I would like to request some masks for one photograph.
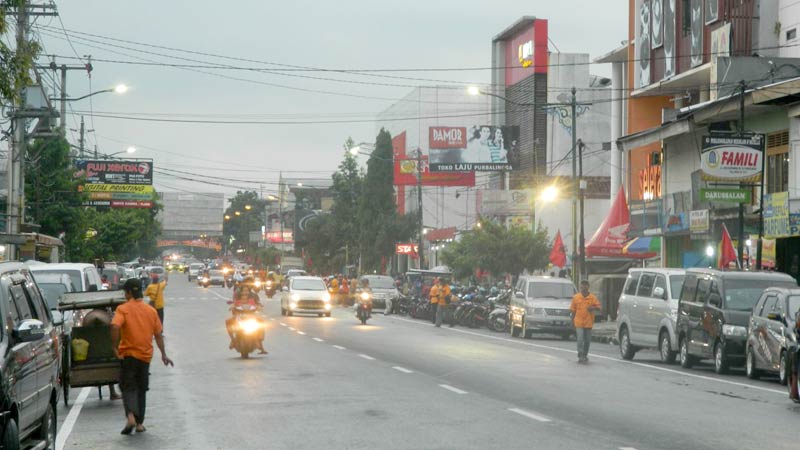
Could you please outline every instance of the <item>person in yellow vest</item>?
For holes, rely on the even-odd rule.
[[[588,363],[588,355],[591,339],[591,333],[593,326],[595,313],[601,312],[601,306],[598,298],[589,292],[590,283],[586,280],[580,281],[580,292],[574,295],[570,307],[571,315],[576,331],[578,359],[578,363]]]
[[[431,307],[430,309],[431,315],[431,323],[435,324],[436,320],[436,316],[438,311],[439,297],[439,282],[438,278],[434,283],[432,287],[430,288],[429,295]]]
[[[340,282],[336,276],[335,275],[331,281],[330,280],[330,285],[329,289],[331,297],[335,301],[338,299],[339,295]]]
[[[162,326],[163,328],[164,314],[164,305],[165,307],[164,293],[167,283],[166,278],[158,279],[157,274],[151,283],[146,287],[145,294],[149,299],[150,306],[155,308]]]
[[[440,278],[436,287],[437,289],[436,293],[438,300],[438,304],[436,314],[435,326],[440,327],[448,311],[451,297],[451,291],[448,283],[444,278]],[[450,319],[451,327],[453,326],[452,319]]]

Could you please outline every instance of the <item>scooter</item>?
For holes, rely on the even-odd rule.
[[[270,299],[274,297],[275,294],[277,289],[277,283],[272,280],[268,280],[264,282],[264,291],[266,296],[270,298]]]
[[[372,302],[371,295],[367,292],[361,292],[358,296],[358,301],[356,305],[356,317],[360,320],[362,325],[365,325],[367,321],[371,316]]]
[[[240,354],[243,359],[249,358],[250,353],[259,348],[259,342],[263,340],[264,326],[258,318],[258,307],[251,305],[240,305],[233,308],[234,319],[233,330],[233,335],[234,349]]]

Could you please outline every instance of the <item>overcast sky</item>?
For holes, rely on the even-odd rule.
[[[142,0],[133,1],[61,0],[57,1],[65,29],[101,36],[73,36],[74,53],[65,39],[58,19],[40,18],[37,25],[46,53],[73,58],[91,54],[94,59],[204,65],[230,65],[249,68],[276,68],[258,62],[336,69],[461,68],[491,66],[491,38],[525,14],[548,19],[550,38],[561,52],[589,52],[593,58],[617,47],[627,34],[627,0],[535,0],[526,2],[507,0],[407,0],[401,1],[367,0],[312,1],[243,0],[234,2]],[[356,141],[374,141],[374,115],[411,90],[411,86],[435,82],[324,72],[263,72],[133,65],[95,61],[91,84],[85,73],[70,71],[67,86],[72,98],[124,82],[132,88],[125,95],[103,94],[73,104],[68,126],[76,129],[81,111],[86,115],[90,148],[97,143],[101,152],[114,153],[135,145],[138,157],[154,158],[155,167],[181,171],[184,178],[199,179],[199,174],[233,180],[206,179],[205,185],[156,172],[157,189],[233,193],[237,188],[212,185],[218,183],[259,190],[259,186],[244,181],[263,181],[265,192],[274,192],[281,169],[291,176],[328,177],[342,157],[342,144],[349,135]],[[90,108],[94,113],[168,119],[279,121],[364,120],[359,123],[276,125],[188,124],[136,121],[88,116]],[[489,70],[436,72],[378,72],[374,74],[465,82],[489,83]],[[239,61],[114,41],[110,38],[251,60]],[[297,75],[355,81],[351,83],[301,78]],[[608,76],[609,67],[592,66],[592,73]],[[79,60],[58,58],[58,63],[79,64]],[[198,70],[241,80],[205,74]]]

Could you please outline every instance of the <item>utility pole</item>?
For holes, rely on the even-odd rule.
[[[419,217],[418,222],[418,249],[419,269],[425,269],[424,256],[424,244],[423,240],[424,234],[423,215],[422,192],[422,180],[423,168],[422,153],[420,148],[417,148],[416,153],[417,165],[417,189],[418,213]]]
[[[578,228],[577,221],[577,194],[576,190],[577,172],[577,111],[576,87],[571,88],[571,123],[572,145],[572,231],[573,256],[572,261],[573,262],[572,275],[573,282],[577,285],[580,280],[579,277],[582,269],[578,260],[578,240],[577,232]]]
[[[278,201],[279,205],[279,224],[281,252],[281,256],[283,255],[284,245],[284,240],[283,217],[283,191],[282,170],[279,174],[279,197]],[[283,270],[283,267],[280,268]]]
[[[739,269],[743,269],[744,267],[744,220],[744,204],[740,202],[738,205],[738,244],[737,248],[738,254],[738,261],[737,261]],[[743,79],[740,83],[741,92],[740,101],[740,111],[739,130],[740,136],[744,136],[745,132],[745,122],[744,117],[746,84]],[[762,154],[762,165],[763,163],[763,158],[766,156]],[[762,181],[763,179],[763,172],[762,174]]]
[[[59,65],[55,62],[55,58],[48,66],[36,66],[40,68],[48,68],[54,72],[61,70],[60,71],[61,82],[60,83],[60,121],[59,128],[62,136],[66,136],[66,114],[67,92],[66,88],[67,78],[67,71],[74,70],[86,71],[90,76],[93,69],[90,58],[89,56],[89,61],[83,65],[69,65],[63,64]]]
[[[82,160],[84,158],[85,142],[85,132],[84,117],[85,116],[81,115],[80,127],[79,150],[79,156]]]

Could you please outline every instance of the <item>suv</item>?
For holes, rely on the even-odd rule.
[[[81,263],[59,263],[57,264],[43,264],[30,266],[31,271],[37,273],[44,273],[65,274],[69,275],[73,285],[78,292],[97,291],[102,289],[102,283],[100,275],[96,267],[91,264]]]
[[[790,276],[782,273],[762,272],[729,272],[711,269],[688,269],[686,274],[680,297],[677,324],[681,367],[689,368],[699,359],[714,358],[714,370],[720,374],[725,373],[732,364],[739,365],[744,364],[748,322],[752,311],[764,290],[770,287],[797,288],[797,282]]]
[[[674,362],[677,354],[678,342],[675,333],[679,298],[686,271],[682,269],[631,269],[620,297],[617,316],[619,345],[621,357],[630,361],[640,348],[658,348],[662,362],[669,364]]]
[[[205,268],[205,264],[199,263],[193,263],[188,266],[188,280],[190,283],[193,279],[197,279],[200,275],[201,277]]]
[[[753,310],[749,323],[745,365],[747,376],[752,379],[758,378],[760,374],[766,372],[778,375],[781,384],[786,385],[789,378],[789,350],[797,345],[795,333],[795,318],[800,308],[800,289],[768,288],[764,292]]]
[[[544,276],[521,276],[515,288],[515,294],[510,301],[510,334],[514,337],[522,335],[523,338],[529,338],[533,332],[538,332],[556,334],[567,340],[574,331],[573,325],[570,317],[570,303],[577,291],[571,280],[563,278],[555,278]]]
[[[0,387],[0,423],[3,449],[20,449],[35,445],[39,448],[55,449],[56,425],[56,407],[59,393],[58,376],[60,351],[58,343],[59,339],[48,308],[27,266],[19,262],[0,262],[0,313],[3,318],[3,325],[0,331],[0,376],[4,380]]]

